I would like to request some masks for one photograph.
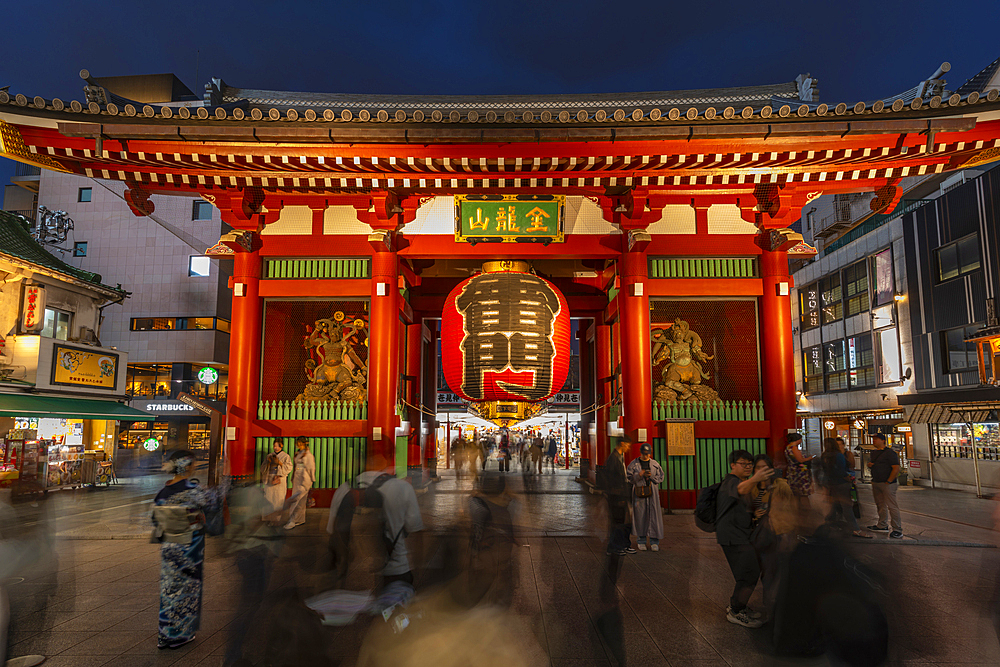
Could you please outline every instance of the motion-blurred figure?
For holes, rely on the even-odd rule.
[[[659,551],[659,541],[664,536],[662,512],[659,495],[659,487],[664,478],[664,472],[659,463],[651,458],[651,446],[647,443],[643,443],[640,448],[640,456],[631,462],[626,469],[629,481],[632,485],[633,533],[637,535],[637,547],[644,552],[647,548],[647,537],[650,550]]]
[[[309,438],[300,435],[296,440],[297,451],[295,455],[292,488],[292,493],[288,501],[289,507],[289,518],[284,527],[287,531],[305,523],[305,516],[308,503],[309,492],[315,482],[315,459],[309,448]]]
[[[215,514],[221,511],[222,502],[228,487],[228,481],[215,488],[200,487],[193,479],[195,457],[190,451],[179,450],[172,455],[166,466],[173,476],[155,498],[153,511],[154,539],[161,544],[160,600],[158,648],[175,649],[193,641],[200,624],[207,513]]]
[[[8,643],[8,631],[11,618],[10,605],[6,582],[40,560],[47,548],[44,540],[38,536],[32,536],[16,539],[12,536],[18,519],[10,505],[10,497],[11,493],[9,489],[0,489],[0,665],[7,667],[33,667],[42,663],[46,657],[41,655],[29,655],[17,657],[7,660],[6,655]]]
[[[516,579],[512,555],[516,543],[510,506],[515,498],[507,491],[505,478],[499,474],[485,473],[479,480],[478,488],[468,499],[470,526],[467,602],[470,606],[484,602],[509,607],[513,596]]]
[[[822,462],[824,483],[828,491],[831,507],[830,511],[826,517],[828,523],[844,521],[855,537],[870,539],[874,537],[869,533],[861,530],[853,511],[853,504],[850,498],[852,480],[841,444],[835,438],[825,438],[823,444]]]
[[[287,489],[287,478],[293,469],[292,459],[284,450],[284,444],[282,438],[276,438],[273,444],[273,451],[266,458],[261,477],[264,485],[264,493],[270,509],[264,514],[271,514],[281,510],[285,500]]]
[[[261,518],[272,513],[270,500],[266,496],[266,488],[254,483],[233,490],[229,497],[229,510],[230,522],[225,533],[228,553],[234,557],[242,579],[239,608],[242,612],[232,624],[224,663],[227,667],[240,664],[248,631],[267,591],[275,559],[279,554],[283,539],[280,527]]]
[[[637,552],[631,546],[631,525],[629,520],[631,491],[624,461],[624,457],[632,444],[626,436],[619,440],[616,447],[607,458],[602,479],[601,490],[606,494],[609,516],[609,537],[606,555],[613,556],[620,556]]]

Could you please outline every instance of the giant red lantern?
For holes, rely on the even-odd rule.
[[[550,397],[561,389],[568,374],[570,355],[570,321],[567,301],[558,289],[547,281],[529,272],[525,262],[487,262],[483,272],[462,282],[447,296],[442,317],[442,359],[444,374],[450,389],[469,401],[514,401],[537,402]]]

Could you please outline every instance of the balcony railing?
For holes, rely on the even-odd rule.
[[[40,176],[40,167],[19,162],[18,161],[15,165],[14,177],[36,176]]]

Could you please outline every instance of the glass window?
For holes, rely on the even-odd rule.
[[[844,340],[840,340],[835,342],[824,345],[824,368],[826,375],[826,387],[827,391],[839,391],[847,388],[847,372],[846,374],[847,359]]]
[[[878,329],[895,324],[894,317],[894,309],[892,303],[875,308],[872,312],[872,329]]]
[[[873,387],[875,383],[874,366],[874,358],[871,335],[865,334],[864,335],[848,338],[846,343],[847,351],[848,382],[851,388]]]
[[[87,203],[92,201],[92,187],[82,187],[78,189],[78,202],[83,203]]]
[[[69,334],[71,314],[55,309],[45,308],[43,328],[39,335],[46,337],[67,341]]]
[[[801,327],[803,331],[811,330],[820,326],[819,289],[819,283],[816,282],[800,290],[800,315]]]
[[[867,262],[863,260],[848,267],[844,270],[843,282],[845,294],[847,301],[846,316],[849,317],[868,310],[868,285]]]
[[[189,276],[205,277],[210,275],[211,259],[205,256],[189,256]]]
[[[83,241],[81,242],[74,242],[73,253],[74,257],[87,257],[87,250],[88,242]]]
[[[962,274],[981,268],[979,245],[978,234],[973,234],[957,242],[958,249],[959,267]]]
[[[872,275],[875,285],[873,297],[873,305],[878,306],[887,304],[894,300],[895,292],[891,250],[887,249],[876,254],[872,259]]]
[[[895,383],[901,380],[900,356],[897,329],[893,327],[876,332],[876,339],[878,346],[879,370],[879,383]]]
[[[804,350],[804,360],[805,393],[818,393],[824,391],[823,376],[823,365],[822,346],[817,345]]]
[[[132,318],[131,323],[131,331],[206,330],[210,330],[218,326],[219,329],[228,333],[231,325],[228,321],[211,317],[161,317],[157,318]]]
[[[978,234],[973,234],[957,241],[941,247],[936,250],[939,275],[939,281],[946,281],[981,268]]]
[[[212,220],[212,206],[209,202],[202,200],[195,200],[193,203],[192,220]]]
[[[959,327],[941,332],[943,351],[943,360],[944,372],[948,373],[965,371],[978,368],[978,358],[976,350],[976,343],[965,340],[975,334],[981,328],[980,324],[966,327]]]
[[[842,292],[840,278],[840,274],[836,273],[821,280],[821,289],[822,311],[823,312],[822,323],[826,324],[840,320],[843,316]]]

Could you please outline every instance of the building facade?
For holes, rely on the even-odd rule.
[[[102,326],[102,342],[130,352],[126,390],[134,408],[157,415],[154,423],[137,423],[122,433],[119,444],[123,461],[137,456],[149,458],[141,448],[152,437],[167,451],[186,447],[207,455],[210,438],[210,419],[202,412],[178,399],[179,394],[188,394],[223,412],[227,396],[231,298],[228,289],[228,267],[203,253],[225,231],[216,209],[199,197],[152,197],[156,211],[136,224],[121,184],[70,174],[47,171],[42,174],[39,186],[39,202],[51,210],[63,210],[75,223],[65,245],[73,251],[65,260],[80,268],[110,276],[129,276],[131,296],[122,307],[106,313]]]
[[[20,491],[38,491],[96,481],[97,466],[114,456],[120,426],[150,419],[149,415],[125,406],[128,352],[100,342],[102,316],[106,309],[120,308],[128,293],[124,289],[103,284],[101,275],[71,267],[44,248],[30,235],[27,220],[0,210],[0,368],[0,482],[18,481]]]

